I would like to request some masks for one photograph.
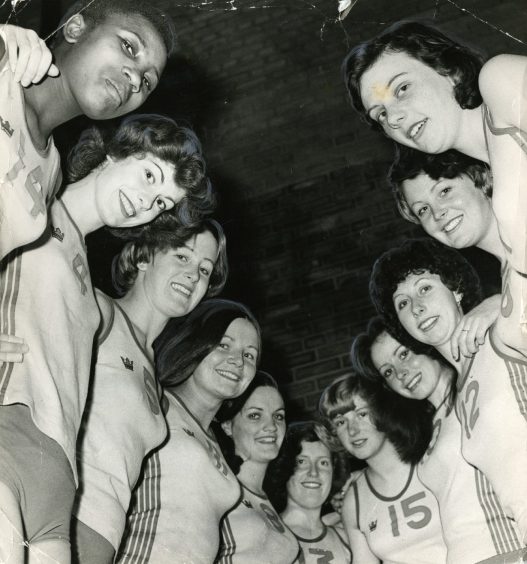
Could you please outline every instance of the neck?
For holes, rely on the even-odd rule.
[[[68,185],[64,191],[62,199],[73,219],[84,236],[98,229],[104,225],[94,202],[95,196],[95,185],[94,178],[98,172],[94,171],[86,177],[74,183]]]
[[[461,123],[458,129],[459,135],[454,144],[453,148],[463,153],[487,163],[489,163],[489,157],[487,149],[484,130],[483,106],[472,109],[466,109],[461,111]]]
[[[263,488],[263,483],[268,464],[266,463],[258,462],[250,460],[245,460],[241,466],[237,477],[240,482],[249,489],[260,495],[265,495]]]
[[[367,460],[368,467],[366,471],[369,479],[373,486],[383,495],[393,495],[401,491],[408,479],[411,465],[402,461],[401,460],[393,445],[388,441],[386,441],[387,449],[383,452],[378,453],[378,455]]]
[[[320,515],[321,508],[309,508],[301,507],[289,498],[285,509],[281,516],[283,520],[291,529],[294,533],[301,537],[308,539],[318,537],[324,531],[324,525],[321,520]]]
[[[441,370],[436,387],[427,399],[428,399],[436,409],[440,406],[446,396],[446,395],[450,393],[450,388],[452,384],[454,373],[450,367],[445,366],[441,365]]]
[[[492,209],[490,209],[487,223],[488,227],[479,243],[478,241],[477,247],[493,255],[503,264],[506,260],[506,256],[504,248],[499,235],[498,223]],[[490,208],[490,201],[489,203],[489,208]]]
[[[392,443],[386,439],[380,450],[374,455],[367,459],[368,470],[368,474],[370,477],[377,476],[382,479],[389,478],[389,476],[393,474],[395,468],[402,464],[401,460]]]
[[[172,390],[183,400],[189,410],[204,428],[208,430],[213,419],[221,405],[221,401],[204,394],[201,390],[196,389],[192,375],[183,383]]]

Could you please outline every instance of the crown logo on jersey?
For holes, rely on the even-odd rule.
[[[122,356],[121,355],[121,359],[125,368],[129,370],[133,371],[133,361],[131,360],[127,357],[126,358]]]
[[[10,125],[9,121],[5,120],[0,116],[0,126],[3,131],[10,137],[12,137],[14,130]]]
[[[376,520],[369,523],[369,528],[370,532],[372,532],[376,530],[377,526],[377,520]]]
[[[249,508],[253,508],[253,507],[250,501],[245,499],[242,500],[243,505],[244,505]]]
[[[52,228],[52,237],[53,237],[59,241],[62,242],[64,238],[64,234],[59,227],[55,227],[57,228]]]
[[[192,437],[195,437],[194,431],[193,433],[190,429],[184,428],[183,427],[183,431],[188,435]]]

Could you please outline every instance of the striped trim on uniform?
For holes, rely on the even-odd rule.
[[[497,554],[503,554],[520,549],[522,545],[517,536],[511,521],[506,516],[495,493],[494,492],[490,483],[483,473],[474,467],[474,473],[477,493],[480,505],[484,513],[487,525]]]
[[[141,564],[148,563],[154,543],[158,520],[161,509],[161,468],[159,451],[155,451],[151,456],[147,458],[144,473],[144,478],[139,488],[135,491],[132,511],[128,518],[127,528],[124,536],[126,540],[125,544],[119,555],[118,562]]]
[[[15,310],[19,292],[22,257],[20,250],[15,250],[0,263],[0,334],[16,335],[15,316]],[[14,363],[2,363],[0,366],[0,404],[4,403],[6,391],[10,381],[11,375],[14,369]]]
[[[222,524],[221,529],[221,541],[220,556],[216,563],[221,564],[232,564],[233,560],[233,556],[236,552],[236,542],[234,534],[228,517],[225,517]]]
[[[527,364],[521,361],[515,361],[514,359],[505,357],[504,359],[509,375],[511,386],[514,392],[515,398],[521,413],[527,422]]]

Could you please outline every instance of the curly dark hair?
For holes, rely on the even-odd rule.
[[[355,409],[354,397],[359,396],[367,403],[371,411],[372,422],[377,430],[385,434],[387,439],[395,448],[400,458],[403,462],[415,464],[422,458],[432,437],[433,415],[433,410],[428,402],[417,401],[402,397],[387,389],[379,383],[367,379],[354,371],[352,374],[339,378],[324,390],[319,401],[319,413],[326,422],[326,428],[332,429],[332,421],[339,415]],[[330,445],[333,450],[342,451],[343,448],[333,430],[333,439]]]
[[[206,165],[203,157],[199,140],[191,129],[179,125],[172,119],[166,116],[157,114],[133,114],[121,120],[117,127],[106,124],[90,127],[82,133],[79,140],[69,153],[67,164],[67,178],[70,183],[81,180],[105,162],[107,155],[119,161],[133,155],[141,159],[150,154],[174,166],[174,182],[185,191],[185,197],[173,208],[159,215],[153,222],[167,221],[164,216],[172,217],[186,225],[191,225],[215,210],[216,201],[210,181],[206,175]],[[146,225],[132,228],[114,229],[110,231],[117,236],[126,238],[141,231]]]
[[[370,298],[378,313],[383,316],[394,331],[398,338],[404,338],[405,332],[400,323],[393,302],[393,296],[399,283],[403,282],[410,274],[421,274],[425,272],[438,275],[445,286],[453,292],[462,292],[461,307],[465,314],[480,303],[482,298],[481,282],[475,270],[465,258],[456,250],[446,246],[431,238],[424,239],[410,239],[404,242],[400,246],[388,250],[375,261],[370,278],[369,287]]]
[[[124,15],[137,14],[147,20],[157,30],[164,44],[168,57],[172,55],[176,48],[176,34],[173,21],[168,13],[157,7],[152,3],[144,0],[79,0],[71,5],[62,17],[57,27],[57,31],[54,35],[50,44],[53,49],[64,42],[64,38],[60,30],[70,17],[76,14],[81,13],[90,30],[102,22],[111,14]]]
[[[213,219],[205,219],[200,223],[189,227],[181,225],[176,221],[168,221],[166,217],[164,220],[151,222],[145,229],[138,230],[136,239],[127,242],[119,254],[114,259],[112,263],[112,281],[117,293],[121,296],[127,293],[134,284],[138,274],[138,263],[151,261],[155,253],[178,248],[200,233],[209,232],[214,236],[218,245],[218,255],[209,279],[209,284],[206,296],[213,297],[219,294],[225,285],[228,275],[228,264],[226,246],[226,239],[221,225]],[[164,216],[160,215],[156,220]]]
[[[236,454],[234,440],[223,431],[221,424],[227,421],[231,421],[238,414],[257,388],[262,387],[271,387],[280,392],[277,382],[270,374],[262,370],[258,370],[255,376],[246,389],[241,395],[235,398],[224,401],[217,413],[212,426],[221,449],[227,463],[235,475],[237,475],[243,462],[242,458]]]
[[[492,198],[492,179],[489,166],[485,163],[454,150],[450,150],[439,154],[429,154],[396,144],[396,150],[395,158],[390,168],[388,177],[397,206],[398,210],[403,218],[412,223],[420,224],[420,221],[408,204],[401,184],[406,180],[415,179],[418,175],[425,174],[436,181],[441,178],[452,179],[464,174],[470,178],[476,188],[481,189],[488,198]]]
[[[464,110],[478,107],[482,102],[478,84],[478,77],[484,61],[481,54],[442,33],[436,27],[417,21],[400,21],[389,27],[374,37],[354,47],[345,58],[342,65],[342,73],[349,96],[354,107],[373,128],[382,131],[381,126],[368,116],[362,102],[360,81],[364,73],[386,52],[403,52],[427,65],[443,76],[451,77],[455,82],[454,95],[457,102]]]

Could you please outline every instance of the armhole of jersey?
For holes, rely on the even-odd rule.
[[[330,528],[335,532],[337,536],[344,545],[349,549],[350,549],[349,540],[347,540],[340,534],[339,530],[336,526],[330,525],[327,527]],[[358,504],[357,506],[357,513],[358,511]],[[357,504],[357,500],[357,496],[356,499]]]
[[[360,515],[359,506],[359,498],[358,489],[356,481],[353,481],[352,484],[354,494],[355,502],[356,525],[356,529],[360,530],[359,519]]]
[[[105,319],[105,318],[101,311],[101,320],[102,328],[100,332],[97,340],[97,344],[100,345],[105,341],[112,329],[115,316],[115,310],[113,300],[107,296],[103,292],[96,290],[96,294],[97,298],[103,299],[110,307],[110,312],[109,319]]]
[[[57,164],[58,168],[58,171],[55,183],[52,191],[49,197],[48,201],[48,205],[50,204],[55,197],[57,197],[62,185],[63,179],[62,171],[60,165],[60,160]]]

